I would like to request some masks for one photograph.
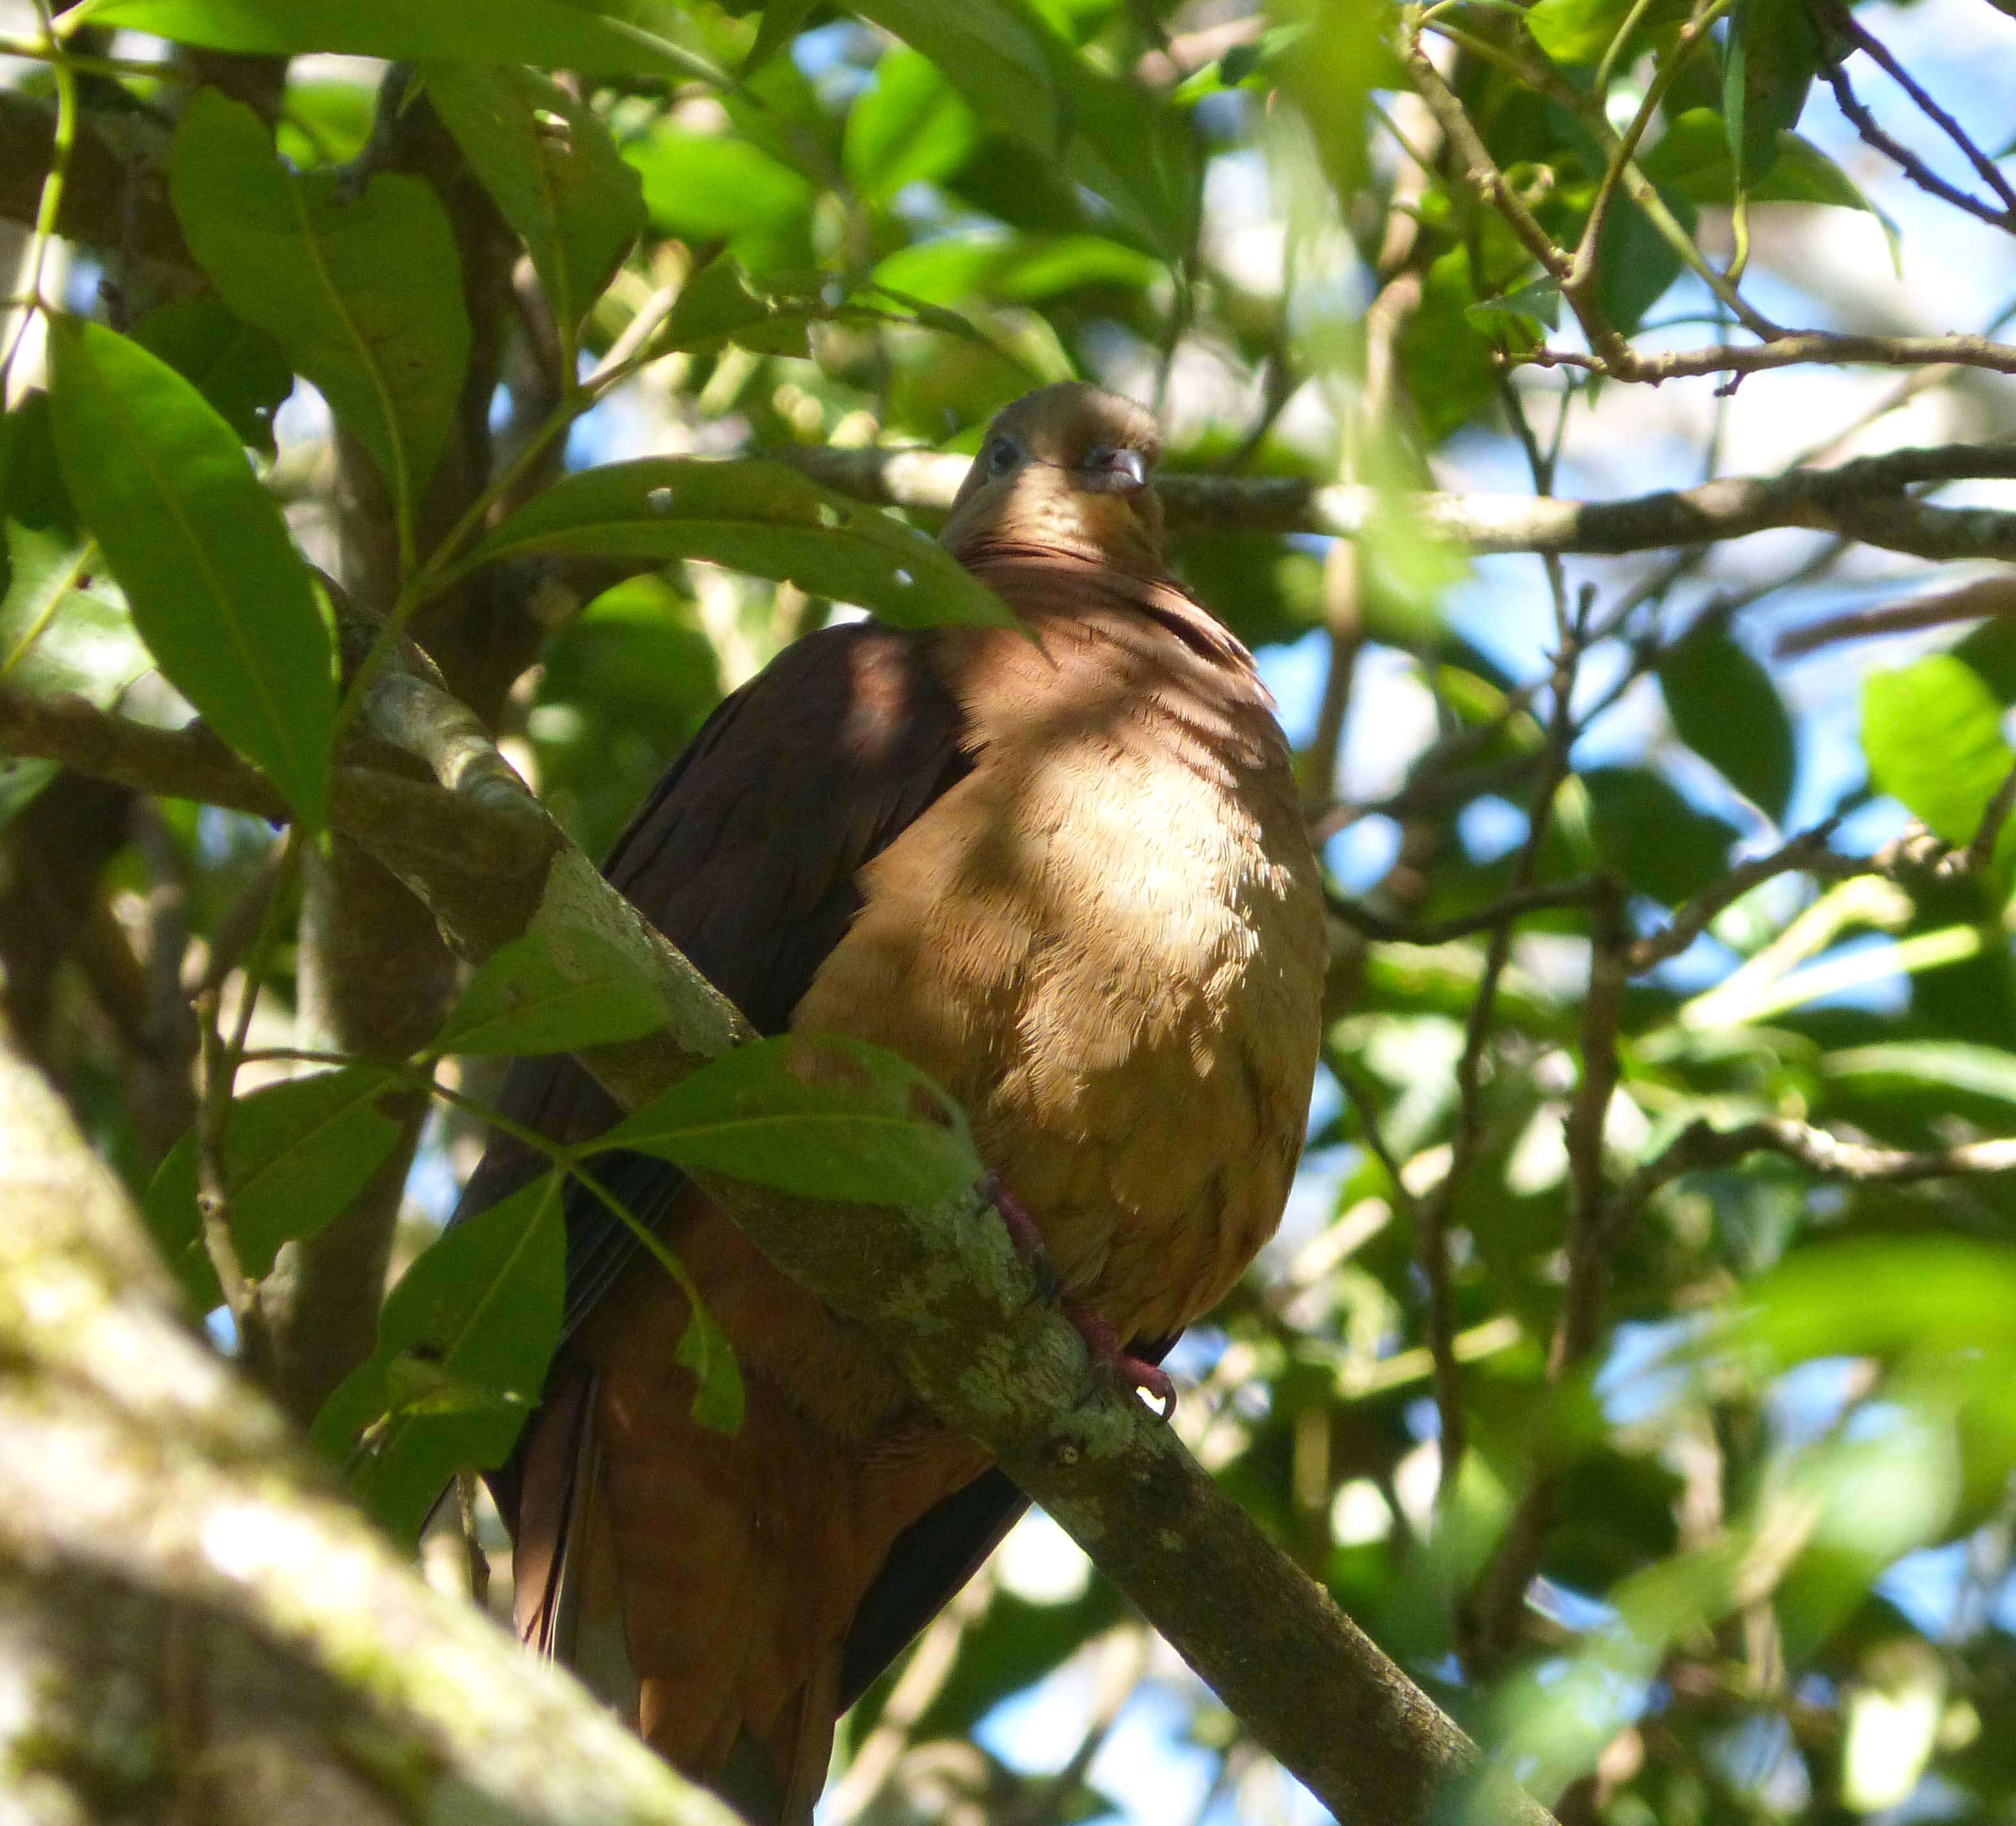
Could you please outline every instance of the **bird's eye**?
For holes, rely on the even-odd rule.
[[[1003,476],[1015,466],[1020,459],[1021,453],[1016,444],[1010,438],[1003,437],[994,439],[987,450],[987,473],[994,477]]]

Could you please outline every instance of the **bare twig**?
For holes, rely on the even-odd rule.
[[[1666,927],[1629,945],[1623,955],[1628,974],[1641,975],[1687,949],[1723,910],[1753,888],[1781,873],[1827,866],[1829,873],[1861,871],[1874,866],[1858,859],[1834,856],[1827,846],[1841,819],[1838,815],[1798,835],[1769,854],[1744,862],[1676,910]]]
[[[1963,866],[1967,872],[1984,870],[1993,857],[2001,834],[2016,805],[2016,767],[2012,767],[1985,809],[1982,821],[1964,854]]]

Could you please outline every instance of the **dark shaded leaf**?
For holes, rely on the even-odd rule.
[[[1010,618],[998,599],[926,536],[878,511],[833,495],[785,466],[759,459],[731,461],[664,458],[604,466],[563,480],[507,520],[473,554],[477,564],[532,550],[665,559],[700,558],[799,585],[810,593],[858,603],[899,625],[921,626],[949,621],[1006,625]]]
[[[254,1279],[268,1273],[283,1243],[314,1236],[343,1213],[392,1153],[401,1127],[376,1107],[394,1082],[380,1068],[361,1063],[268,1087],[235,1100],[225,1136],[223,1163],[232,1236],[243,1268]],[[165,1158],[148,1192],[145,1208],[149,1230],[200,1310],[207,1310],[221,1298],[201,1238],[196,1140],[194,1133],[185,1134]]]
[[[133,326],[131,338],[190,381],[244,442],[270,457],[275,451],[272,416],[294,387],[294,373],[285,353],[268,335],[234,317],[214,294],[204,293],[164,304]]]
[[[314,1423],[313,1442],[329,1460],[347,1468],[359,1501],[400,1542],[411,1544],[447,1481],[461,1468],[489,1468],[503,1462],[536,1399],[560,1333],[565,1288],[565,1233],[557,1176],[549,1172],[497,1205],[451,1228],[414,1261],[386,1299],[373,1354],[333,1392]]]
[[[1782,819],[1793,786],[1796,762],[1794,734],[1784,705],[1765,668],[1743,648],[1718,629],[1691,637],[1661,657],[1657,675],[1676,729],[1689,747],[1716,767],[1737,789],[1776,820]]]
[[[1669,906],[1684,901],[1726,870],[1730,847],[1738,834],[1725,821],[1697,809],[1665,778],[1643,769],[1608,768],[1592,770],[1578,776],[1589,795],[1598,852],[1633,889]]]
[[[177,135],[170,196],[192,251],[235,315],[270,333],[372,455],[397,501],[416,503],[444,445],[457,408],[470,341],[456,253],[447,216],[431,188],[419,178],[381,173],[349,201],[335,172],[293,173],[277,158],[265,127],[252,110],[207,88],[193,99]]]
[[[66,482],[128,597],[134,622],[163,672],[224,739],[266,770],[292,805],[313,822],[324,816],[337,699],[332,630],[275,505],[254,477],[239,438],[184,378],[133,343],[99,326],[57,322],[51,329],[56,442]]]
[[[949,1198],[977,1183],[983,1171],[963,1111],[931,1079],[895,1054],[833,1036],[787,1036],[743,1046],[682,1081],[602,1136],[596,1145],[653,1154],[692,1170],[714,1172],[808,1197],[892,1204],[928,1203]]]
[[[547,76],[523,68],[488,68],[464,63],[431,63],[423,67],[428,96],[502,214],[525,243],[556,319],[568,337],[617,271],[643,227],[645,218],[639,176],[621,157],[604,122],[585,103]]]
[[[1724,62],[1724,116],[1737,186],[1749,190],[1778,162],[1780,137],[1795,127],[1820,62],[1820,42],[1805,0],[1741,0],[1730,15]]]

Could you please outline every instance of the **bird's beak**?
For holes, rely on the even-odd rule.
[[[1092,452],[1078,472],[1080,484],[1087,492],[1127,495],[1135,493],[1147,485],[1147,463],[1140,452],[1123,448],[1101,448]]]

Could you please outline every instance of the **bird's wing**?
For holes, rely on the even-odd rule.
[[[794,643],[759,676],[723,701],[636,815],[604,864],[608,878],[764,1033],[778,1033],[860,904],[855,874],[970,765],[961,747],[961,711],[935,675],[921,638],[866,623],[823,629]],[[585,1139],[610,1127],[620,1114],[605,1092],[569,1057],[521,1058],[507,1073],[498,1107],[516,1122],[563,1142]],[[565,1198],[568,1254],[565,1332],[571,1337],[641,1249],[635,1235],[599,1201],[574,1186]],[[682,1180],[676,1167],[644,1155],[598,1156],[596,1177],[647,1224],[664,1219]],[[543,1156],[499,1136],[469,1180],[452,1223],[488,1208],[543,1169]],[[508,1518],[515,1505],[515,1467],[495,1480]]]

